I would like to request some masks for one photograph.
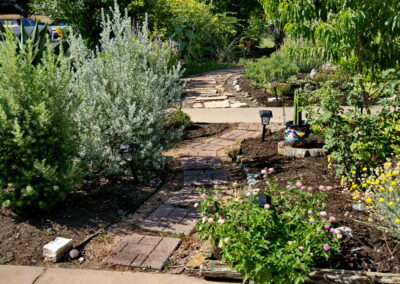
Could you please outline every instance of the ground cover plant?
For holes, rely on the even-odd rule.
[[[70,52],[73,58],[76,71],[70,85],[74,94],[81,99],[75,118],[83,141],[80,148],[80,154],[87,168],[91,173],[113,175],[123,173],[124,169],[118,151],[121,144],[137,143],[133,162],[141,178],[149,178],[150,170],[160,169],[163,159],[161,152],[178,140],[183,127],[169,128],[168,110],[172,107],[181,94],[181,85],[178,80],[181,74],[180,65],[169,67],[173,57],[173,49],[165,42],[150,39],[146,24],[140,30],[132,29],[132,23],[130,17],[122,16],[116,4],[112,18],[106,17],[103,21],[103,29],[100,42],[102,50],[96,51],[91,51],[84,45],[84,41],[79,37],[72,37]]]
[[[69,91],[69,81],[72,75],[70,69],[70,61],[62,52],[56,57],[49,42],[43,47],[40,62],[36,62],[35,44],[29,39],[25,44],[19,45],[9,29],[5,35],[5,40],[0,42],[0,74],[1,78],[0,85],[0,152],[0,202],[2,206],[9,207],[19,210],[30,208],[46,209],[64,200],[79,179],[79,168],[77,164],[77,148],[80,142],[78,132],[73,119],[77,105],[77,99]]]
[[[229,192],[230,196],[224,199],[222,190],[215,188],[209,192],[205,189],[200,190],[202,200],[199,206],[203,216],[197,226],[201,238],[208,239],[221,249],[222,260],[226,262],[232,267],[243,275],[244,279],[256,283],[301,283],[306,279],[312,265],[322,259],[327,259],[330,255],[338,252],[339,241],[342,237],[341,232],[334,228],[335,216],[330,216],[323,210],[324,202],[327,197],[326,191],[333,188],[323,186],[318,189],[314,189],[299,182],[283,187],[279,187],[270,181],[268,175],[275,171],[271,168],[261,172],[265,178],[265,187],[261,189],[247,189],[241,192],[235,188]],[[260,207],[258,194],[265,194],[270,197],[270,201]]]

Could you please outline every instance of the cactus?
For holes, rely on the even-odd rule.
[[[293,124],[296,125],[301,125],[302,123],[302,113],[300,109],[300,101],[299,96],[296,92],[294,99],[294,117]]]

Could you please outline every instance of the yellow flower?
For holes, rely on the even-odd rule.
[[[385,199],[383,198],[379,198],[379,202],[384,202]]]
[[[393,187],[390,187],[388,190],[391,192],[395,191],[394,190]]]
[[[364,201],[368,204],[370,204],[372,201],[372,199],[370,198],[368,198]]]
[[[386,175],[387,177],[391,177],[391,173],[387,173]]]
[[[390,206],[394,205],[394,203],[395,202],[391,201],[389,202],[388,203],[389,207]]]
[[[385,188],[383,186],[380,186],[379,188],[382,192]]]
[[[395,186],[396,185],[396,181],[392,181],[391,184],[391,185]]]
[[[350,187],[353,189],[357,188],[357,186],[358,185],[354,184]]]
[[[367,185],[368,184],[364,183],[363,182],[362,187],[366,188],[364,187],[367,187]]]
[[[357,200],[358,198],[358,196],[353,196],[352,198],[353,200]]]
[[[375,184],[379,185],[377,184],[380,184],[380,182],[381,181],[377,180],[376,179]]]
[[[387,178],[386,177],[382,177],[382,181],[385,181]]]
[[[393,221],[396,223],[400,223],[400,218],[399,220],[398,218]]]
[[[386,162],[384,165],[388,167],[392,165],[392,163],[390,162]]]
[[[361,169],[363,170],[361,171],[367,171],[367,168],[365,167]]]
[[[394,176],[398,174],[398,172],[397,171],[393,171],[391,174]]]
[[[354,171],[350,172],[354,175],[356,174],[356,171]]]

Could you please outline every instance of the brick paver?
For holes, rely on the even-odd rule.
[[[228,182],[227,176],[224,170],[198,170],[196,171],[184,171],[184,185],[187,186],[192,186],[190,185],[198,186],[202,186],[218,184],[223,184]]]
[[[161,269],[172,253],[178,246],[181,240],[177,238],[169,238],[134,234],[124,238],[118,246],[113,252],[113,254],[104,259],[103,262],[119,265],[137,267],[157,269]]]
[[[257,131],[242,130],[236,129],[225,133],[224,134],[220,136],[220,138],[225,139],[234,140],[250,138],[253,138],[258,136],[262,134]]]
[[[199,193],[192,187],[184,187],[184,188],[178,191],[171,196],[170,197],[165,203],[165,205],[169,205],[177,207],[185,208],[192,208],[195,203],[199,201]]]
[[[222,168],[222,164],[220,159],[216,157],[191,157],[187,158],[182,158],[181,160],[182,168],[185,172],[187,170],[204,169],[218,169]]]
[[[168,232],[187,235],[191,233],[193,229],[194,225],[194,220],[200,218],[200,213],[193,208],[175,208],[170,205],[161,205],[157,210],[142,222],[139,226],[143,229],[153,231]],[[162,215],[159,213],[161,212],[165,213]]]

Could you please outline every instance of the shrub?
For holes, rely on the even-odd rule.
[[[278,96],[283,97],[288,96],[291,92],[291,85],[284,83],[280,83],[282,84],[279,84],[277,88],[277,92]]]
[[[20,45],[17,53],[17,39],[8,31],[4,41],[0,41],[0,156],[0,205],[20,210],[30,208],[47,209],[65,199],[67,194],[78,179],[76,162],[74,163],[78,147],[77,130],[73,121],[73,116],[76,106],[76,99],[69,91],[69,81],[71,76],[69,62],[62,53],[58,57],[53,53],[50,43],[46,44],[41,56],[41,61],[32,64],[35,59],[35,47],[32,41],[28,41],[26,45]]]
[[[299,40],[295,41],[291,40],[286,40],[284,46],[282,48],[289,57],[299,68],[300,72],[305,73],[309,73],[313,69],[317,69],[322,66],[325,61],[323,54],[322,49],[317,47],[311,43],[305,40]]]
[[[292,62],[288,58],[283,52],[275,52],[268,58],[264,57],[255,62],[248,60],[243,61],[245,68],[244,73],[251,81],[252,85],[259,87],[267,87],[269,83],[272,78],[277,78],[280,82],[284,82],[291,76],[299,72],[298,67]]]
[[[149,38],[146,25],[140,30],[133,30],[130,17],[122,17],[117,5],[112,13],[113,18],[103,19],[103,31],[101,35],[101,51],[92,52],[86,48],[82,39],[75,37],[71,38],[71,55],[75,60],[75,65],[77,70],[71,83],[72,92],[81,99],[76,118],[83,140],[80,150],[80,155],[91,173],[112,175],[124,172],[118,152],[120,144],[139,143],[139,148],[135,154],[133,162],[140,175],[150,177],[150,170],[159,169],[164,159],[161,153],[175,142],[181,136],[181,129],[168,129],[168,110],[180,96],[182,87],[179,78],[181,74],[180,66],[168,67],[173,52],[167,43]]]
[[[246,198],[237,188],[230,192],[232,197],[222,198],[222,193],[220,189],[214,189],[209,195],[205,189],[200,190],[202,201],[199,207],[204,217],[198,222],[197,227],[201,238],[210,240],[213,245],[220,247],[223,260],[244,276],[244,281],[249,280],[259,283],[299,283],[304,281],[310,271],[310,267],[323,258],[328,258],[331,253],[338,252],[338,239],[342,237],[338,230],[331,228],[334,218],[323,211],[323,202],[327,197],[325,187],[320,190],[310,190],[299,182],[284,189],[279,188],[274,184],[267,180],[263,193],[271,197],[272,202],[260,208],[257,194],[263,191],[256,189],[246,192]]]
[[[366,193],[362,195],[364,197],[364,201],[369,207],[376,217],[383,220],[382,226],[396,237],[400,237],[400,162],[395,163],[393,162],[387,162],[382,166],[372,170],[373,174],[369,176],[364,173],[359,185],[353,185],[353,189],[358,188],[359,191],[366,191]],[[353,197],[354,201],[358,199],[360,194],[356,193]]]
[[[168,122],[166,126],[167,129],[183,129],[191,125],[192,123],[189,115],[182,111],[182,109],[175,109],[175,110],[171,112],[167,118],[168,120]]]

